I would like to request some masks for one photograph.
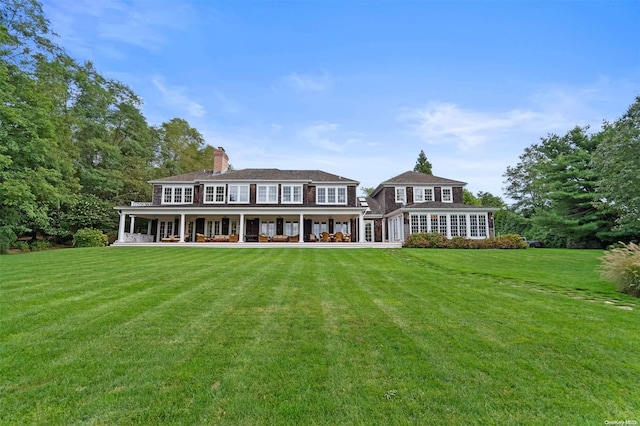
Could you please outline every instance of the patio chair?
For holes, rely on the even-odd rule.
[[[270,239],[267,235],[263,234],[259,234],[259,242],[262,243],[269,242],[270,240]]]
[[[289,237],[288,241],[291,242],[295,242],[295,243],[299,242],[299,234],[295,234],[297,235],[289,236]]]
[[[309,238],[308,241],[311,242],[317,242],[317,238],[316,238],[315,234],[309,234]]]
[[[343,242],[344,240],[344,236],[342,232],[339,231],[335,233],[334,237],[334,241],[337,242]]]
[[[321,235],[321,241],[324,242],[330,242],[331,240],[330,234],[327,232],[322,232]]]

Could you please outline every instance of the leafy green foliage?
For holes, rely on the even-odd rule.
[[[11,246],[16,240],[16,236],[11,227],[9,226],[5,225],[0,227],[0,254],[6,254]]]
[[[631,295],[635,297],[640,297],[640,246],[634,243],[627,243],[609,250],[602,258],[601,275],[603,278],[614,282],[617,286],[618,291]]]
[[[613,123],[605,123],[601,141],[593,157],[593,165],[599,176],[598,199],[599,205],[606,209],[612,209],[620,215],[616,218],[617,229],[640,236],[640,96],[638,96],[623,117]]]
[[[73,238],[73,242],[75,247],[104,247],[108,245],[108,239],[107,235],[100,230],[91,228],[82,228],[75,233]]]
[[[418,172],[427,174],[431,175],[432,173],[432,165],[428,160],[424,152],[424,150],[421,150],[420,152],[413,170]]]

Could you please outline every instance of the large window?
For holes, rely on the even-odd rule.
[[[465,237],[467,236],[466,215],[457,215],[453,214],[455,215],[451,215],[450,220],[451,236],[454,237],[456,236]]]
[[[271,237],[275,235],[276,227],[276,225],[274,221],[264,221],[262,222],[261,223],[261,234],[263,234]]]
[[[204,203],[224,203],[225,199],[225,185],[217,185],[215,186],[205,186],[205,190]]]
[[[166,238],[173,236],[174,221],[160,221],[159,224],[159,239]]]
[[[249,185],[229,185],[228,191],[229,193],[229,203],[249,203]]]
[[[302,203],[302,186],[298,185],[282,185],[282,203]]]
[[[278,185],[257,185],[257,203],[278,203]]]
[[[294,236],[299,234],[299,222],[297,221],[286,221],[284,224],[284,234],[290,236]]]
[[[486,227],[487,223],[486,219],[486,215],[477,215],[473,214],[469,216],[470,222],[470,237],[481,237],[483,238],[487,236],[487,231]]]
[[[406,188],[404,187],[396,187],[395,190],[395,202],[398,203],[405,203],[406,201]]]
[[[415,214],[411,216],[411,222],[410,220],[411,228],[411,233],[428,233],[428,215],[424,214]]]
[[[434,200],[433,195],[433,188],[431,187],[415,187],[414,190],[414,202],[417,203],[426,202],[430,202]]]
[[[193,187],[189,186],[163,186],[163,193],[162,204],[189,204],[193,203]]]
[[[316,204],[346,204],[346,187],[317,187],[316,194]]]

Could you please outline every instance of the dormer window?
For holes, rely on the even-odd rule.
[[[404,187],[396,187],[395,190],[395,202],[398,203],[406,203],[406,188]]]
[[[442,202],[448,203],[452,203],[453,202],[452,195],[452,189],[450,188],[442,188],[442,193],[441,191],[442,197]]]
[[[278,203],[278,185],[257,185],[257,203]]]
[[[316,204],[346,204],[346,187],[317,187],[316,192]]]
[[[163,195],[162,204],[189,204],[193,203],[193,187],[189,186],[163,186]]]
[[[434,191],[432,187],[414,187],[414,203],[430,202],[434,200]]]

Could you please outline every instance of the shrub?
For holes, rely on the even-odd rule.
[[[29,244],[25,241],[16,241],[12,246],[13,248],[21,251],[22,252],[29,252],[30,250]]]
[[[9,249],[12,244],[16,239],[16,236],[11,227],[7,226],[0,226],[0,254],[7,254]]]
[[[403,247],[412,248],[444,248],[467,249],[526,249],[528,245],[519,234],[508,234],[493,238],[479,240],[460,237],[454,237],[450,240],[441,234],[437,233],[416,233],[408,236],[404,242]]]
[[[602,258],[602,263],[600,271],[602,277],[615,283],[618,291],[631,295],[635,297],[640,297],[640,246],[633,243],[629,243],[612,249],[606,253]]]
[[[108,238],[106,234],[103,234],[101,230],[90,228],[82,228],[75,233],[73,238],[73,242],[75,247],[103,247],[108,245]]]
[[[410,248],[441,248],[448,247],[449,241],[446,237],[441,234],[436,232],[437,233],[418,233],[409,235],[405,240],[403,246]]]
[[[31,251],[40,251],[45,250],[51,247],[51,243],[49,241],[43,240],[34,240],[36,241],[32,241],[29,243],[29,247]]]

